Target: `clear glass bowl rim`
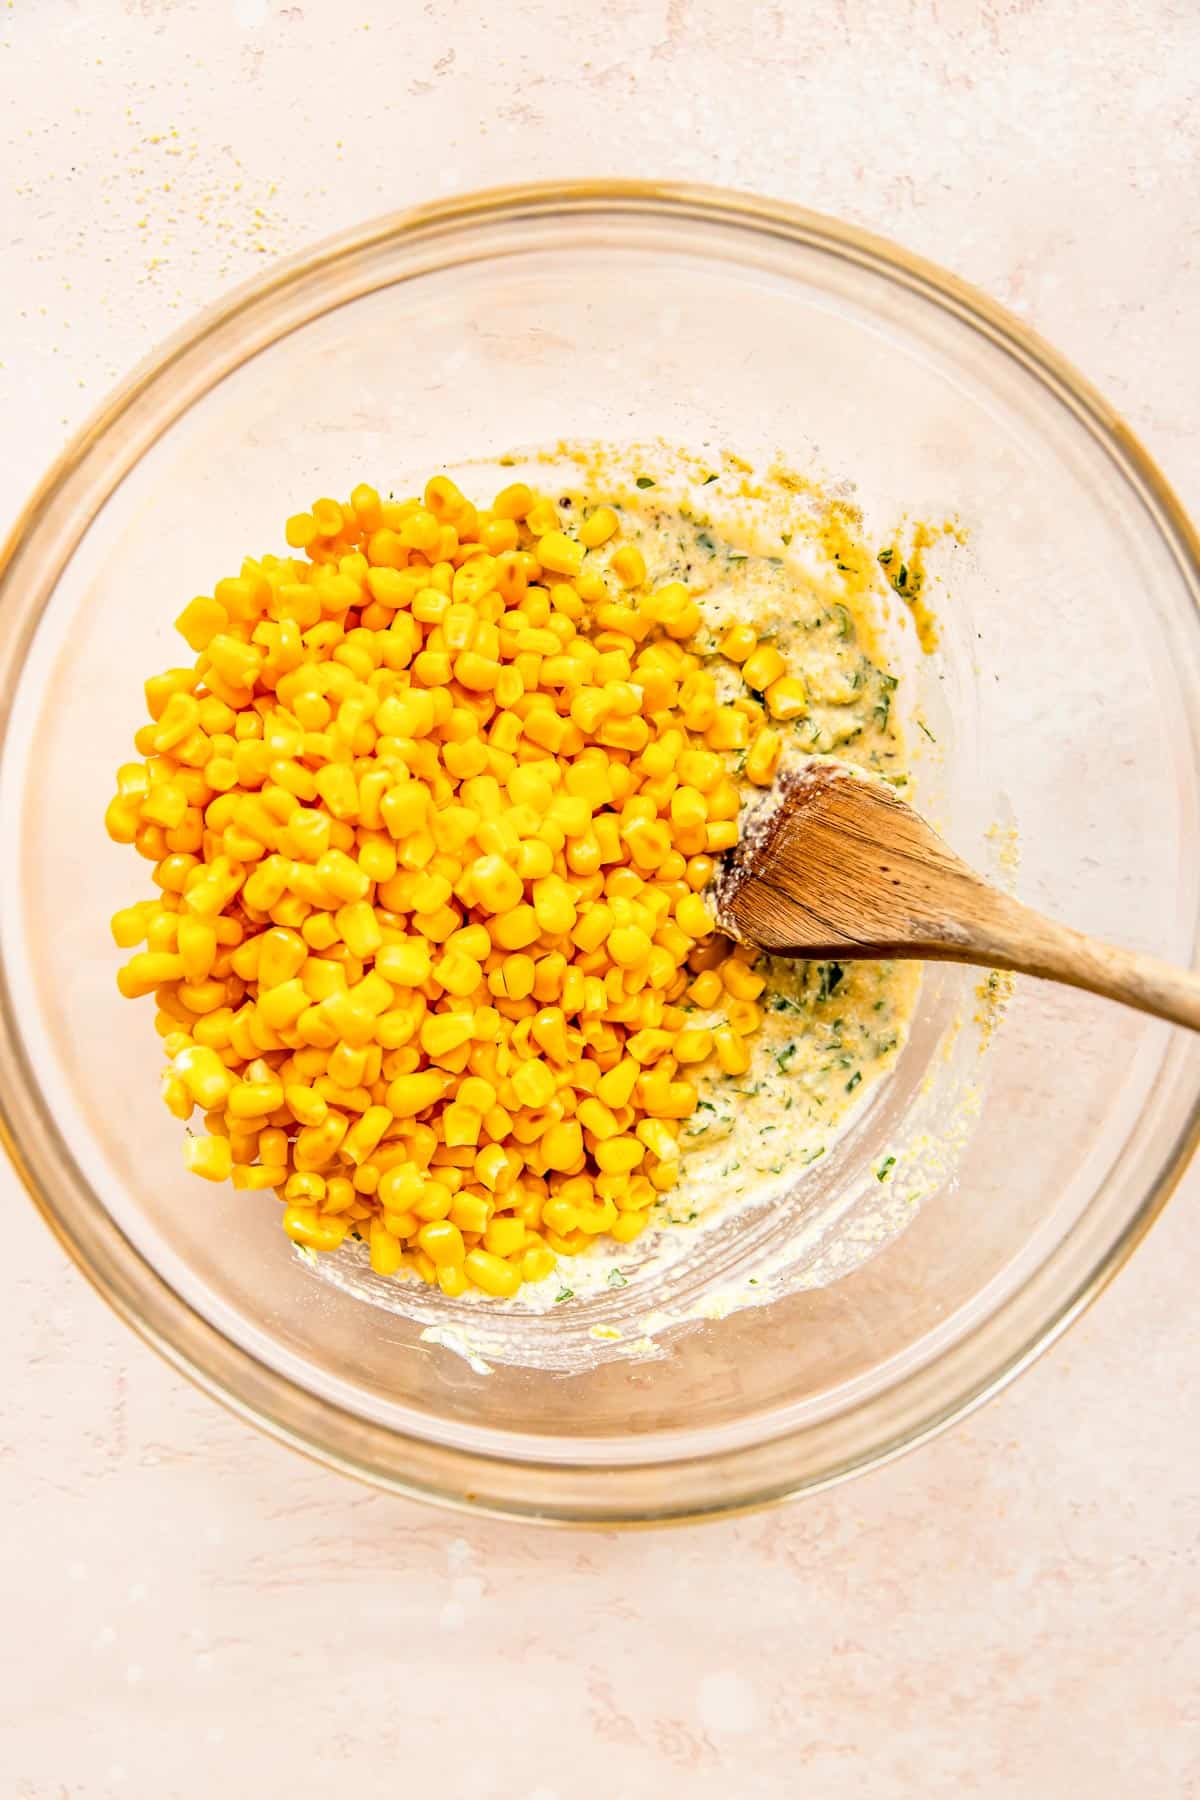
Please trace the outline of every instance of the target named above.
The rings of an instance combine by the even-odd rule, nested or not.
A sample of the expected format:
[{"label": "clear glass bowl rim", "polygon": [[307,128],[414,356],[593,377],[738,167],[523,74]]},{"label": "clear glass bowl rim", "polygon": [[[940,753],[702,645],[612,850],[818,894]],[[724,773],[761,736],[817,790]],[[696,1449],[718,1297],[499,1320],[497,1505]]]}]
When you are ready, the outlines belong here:
[{"label": "clear glass bowl rim", "polygon": [[[757,1442],[679,1461],[655,1458],[651,1439],[644,1460],[614,1468],[571,1462],[567,1439],[561,1461],[507,1460],[395,1433],[293,1383],[224,1336],[181,1298],[120,1232],[69,1152],[27,1062],[5,967],[0,959],[0,1139],[30,1196],[63,1247],[108,1304],[173,1366],[240,1416],[313,1459],[383,1489],[469,1510],[557,1523],[648,1524],[740,1511],[831,1485],[911,1450],[1000,1391],[1071,1325],[1122,1267],[1167,1202],[1200,1136],[1200,1095],[1118,1236],[1082,1275],[1063,1282],[1068,1239],[996,1310],[934,1359],[837,1418]],[[786,203],[709,187],[629,181],[585,181],[514,186],[471,193],[384,216],[279,264],[208,309],[160,348],[115,392],[66,448],[29,499],[0,551],[0,756],[17,678],[39,619],[87,527],[136,461],[201,397],[252,356],[313,318],[397,278],[374,253],[408,250],[424,270],[453,268],[476,228],[512,222],[557,223],[587,217],[662,219],[734,233],[752,231],[854,263],[946,310],[1050,389],[1142,494],[1200,614],[1200,541],[1166,480],[1125,422],[1062,357],[998,304],[940,268],[854,226]]]}]

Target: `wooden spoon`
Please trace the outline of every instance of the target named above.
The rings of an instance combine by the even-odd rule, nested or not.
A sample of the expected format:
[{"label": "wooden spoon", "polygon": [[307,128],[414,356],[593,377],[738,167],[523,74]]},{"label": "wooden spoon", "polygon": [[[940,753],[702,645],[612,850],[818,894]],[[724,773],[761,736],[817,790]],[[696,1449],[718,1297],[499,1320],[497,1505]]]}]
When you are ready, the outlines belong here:
[{"label": "wooden spoon", "polygon": [[779,777],[771,794],[745,821],[742,837],[715,880],[712,894],[719,928],[741,942],[781,955],[815,959],[900,958],[953,961],[1018,971],[1082,988],[1200,1031],[1200,976],[1136,952],[1119,949],[1052,922],[989,885],[960,860],[919,816],[888,788],[835,763],[816,761]]}]

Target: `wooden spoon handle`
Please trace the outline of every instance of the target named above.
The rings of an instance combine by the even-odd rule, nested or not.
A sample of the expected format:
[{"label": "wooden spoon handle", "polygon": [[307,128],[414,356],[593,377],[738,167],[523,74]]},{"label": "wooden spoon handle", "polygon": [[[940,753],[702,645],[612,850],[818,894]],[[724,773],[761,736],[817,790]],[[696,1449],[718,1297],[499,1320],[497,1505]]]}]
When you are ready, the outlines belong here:
[{"label": "wooden spoon handle", "polygon": [[[995,890],[988,890],[991,902],[973,923],[969,960],[983,960],[995,966],[1069,984],[1112,999],[1195,1030],[1200,1030],[1200,974],[1175,967],[1155,957],[1115,947],[1048,919]],[[957,960],[955,948],[948,941],[941,955]]]}]

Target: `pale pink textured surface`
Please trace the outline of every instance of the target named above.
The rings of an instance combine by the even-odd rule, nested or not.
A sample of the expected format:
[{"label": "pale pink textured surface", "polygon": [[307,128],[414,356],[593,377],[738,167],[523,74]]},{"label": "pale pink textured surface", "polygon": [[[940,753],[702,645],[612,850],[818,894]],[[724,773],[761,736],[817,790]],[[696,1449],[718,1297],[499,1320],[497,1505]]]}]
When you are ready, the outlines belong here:
[{"label": "pale pink textured surface", "polygon": [[[1200,1349],[1196,1334],[1196,1173],[1118,1284],[1057,1351],[989,1410],[904,1462],[829,1496],[756,1517],[662,1535],[556,1534],[456,1518],[359,1490],[264,1441],[175,1377],[106,1313],[1,1169],[8,1290],[0,1318],[0,1796],[39,1800],[445,1793],[449,1800],[745,1800],[1200,1794]],[[783,195],[892,234],[986,288],[1037,325],[1121,406],[1192,508],[1200,508],[1195,218],[1200,18],[1193,5],[1117,0],[844,0],[826,5],[530,0],[517,9],[314,0],[9,0],[0,14],[0,222],[0,479],[6,510],[115,379],[196,308],[285,249],[426,194],[523,178],[612,173],[712,180]]]}]

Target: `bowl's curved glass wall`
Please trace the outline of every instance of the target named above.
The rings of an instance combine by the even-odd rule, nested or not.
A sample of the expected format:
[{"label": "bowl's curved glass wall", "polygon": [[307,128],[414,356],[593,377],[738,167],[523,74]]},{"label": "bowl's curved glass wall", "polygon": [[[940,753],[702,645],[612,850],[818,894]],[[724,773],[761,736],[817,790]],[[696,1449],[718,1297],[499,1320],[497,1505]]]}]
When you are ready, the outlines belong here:
[{"label": "bowl's curved glass wall", "polygon": [[[900,516],[958,518],[967,541],[933,562],[943,649],[916,676],[938,743],[921,794],[959,851],[994,868],[999,831],[1016,824],[1020,897],[1113,939],[1191,962],[1200,871],[1196,577],[1182,529],[1149,472],[1032,349],[906,264],[823,222],[722,201],[616,193],[453,207],[315,260],[194,342],[138,394],[47,499],[6,572],[0,654],[7,717],[0,770],[0,933],[6,1001],[2,1105],[43,1201],[111,1294],[178,1358],[286,1434],[379,1477],[519,1509],[634,1515],[730,1504],[826,1477],[884,1452],[973,1396],[1065,1313],[1154,1202],[1192,1126],[1198,1054],[1164,1026],[1071,992],[1023,984],[984,1057],[971,1034],[976,976],[943,971],[926,982],[924,1029],[837,1180],[860,1188],[946,1054],[976,1113],[953,1161],[908,1224],[840,1281],[666,1334],[655,1357],[613,1357],[573,1376],[496,1361],[486,1370],[421,1334],[430,1317],[379,1310],[314,1277],[281,1235],[271,1198],[203,1187],[182,1173],[178,1123],[161,1108],[150,1010],[118,1001],[107,918],[147,877],[101,828],[115,766],[128,756],[146,672],[182,658],[171,619],[250,549],[279,548],[283,515],[312,496],[368,479],[399,491],[432,468],[563,438],[662,439],[788,462],[846,483],[880,540]],[[965,1021],[957,1047],[938,1035],[956,1008]],[[27,655],[24,626],[47,599]],[[576,1330],[557,1318],[521,1329]]]}]

